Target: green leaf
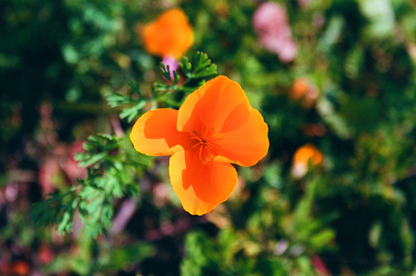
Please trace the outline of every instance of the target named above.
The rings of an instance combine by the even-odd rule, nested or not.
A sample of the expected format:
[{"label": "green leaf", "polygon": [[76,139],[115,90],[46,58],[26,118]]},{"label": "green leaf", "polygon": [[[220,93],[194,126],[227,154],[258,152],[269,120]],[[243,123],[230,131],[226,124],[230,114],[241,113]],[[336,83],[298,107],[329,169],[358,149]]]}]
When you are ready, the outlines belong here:
[{"label": "green leaf", "polygon": [[122,111],[120,115],[120,118],[123,119],[127,118],[127,121],[130,123],[134,118],[138,116],[140,110],[146,105],[147,101],[143,100],[137,104],[130,108],[128,108]]},{"label": "green leaf", "polygon": [[130,97],[119,94],[109,94],[105,96],[105,97],[110,106],[113,108],[123,104],[130,104],[138,101],[136,100],[135,100]]},{"label": "green leaf", "polygon": [[321,252],[326,248],[328,248],[329,244],[333,241],[335,237],[335,232],[331,229],[327,228],[325,229],[320,231],[309,238],[309,243],[313,249],[317,252]]},{"label": "green leaf", "polygon": [[74,191],[75,190],[71,189],[63,194],[48,194],[49,198],[42,202],[38,202],[33,205],[32,210],[30,216],[32,221],[36,223],[39,227],[45,227],[49,225],[59,224],[58,231],[61,234],[70,232],[72,229],[74,208],[72,207],[74,206],[73,202],[76,201]]},{"label": "green leaf", "polygon": [[156,253],[156,248],[152,245],[148,243],[138,243],[134,244],[130,244],[124,247],[120,248],[113,248],[109,253],[110,255],[107,262],[102,262],[99,267],[97,271],[102,271],[103,273],[114,272],[124,269],[129,266],[133,264],[142,262],[145,259],[154,256]]},{"label": "green leaf", "polygon": [[[87,156],[87,155],[81,153],[77,155],[77,160],[81,162],[77,163],[82,167],[87,167],[92,165],[102,160],[107,156],[107,152],[103,152],[92,156],[89,158]],[[83,159],[88,159],[86,160],[84,161],[80,161]]]}]

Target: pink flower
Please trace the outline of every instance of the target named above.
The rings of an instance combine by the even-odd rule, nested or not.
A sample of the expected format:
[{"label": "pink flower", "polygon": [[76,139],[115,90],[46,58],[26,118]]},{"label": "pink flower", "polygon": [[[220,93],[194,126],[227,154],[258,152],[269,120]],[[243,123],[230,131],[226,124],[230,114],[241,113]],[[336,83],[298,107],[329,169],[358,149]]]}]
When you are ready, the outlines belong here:
[{"label": "pink flower", "polygon": [[177,60],[172,56],[168,56],[170,55],[164,57],[162,61],[165,65],[165,69],[166,71],[168,66],[169,66],[170,74],[172,80],[174,77],[174,71],[175,71],[179,68],[179,64]]},{"label": "pink flower", "polygon": [[253,17],[253,25],[255,31],[259,37],[260,44],[270,51],[277,54],[282,62],[289,62],[293,60],[297,53],[297,44],[292,40],[290,26],[289,27],[286,11],[283,7],[276,3],[272,2],[266,2],[257,9]]}]

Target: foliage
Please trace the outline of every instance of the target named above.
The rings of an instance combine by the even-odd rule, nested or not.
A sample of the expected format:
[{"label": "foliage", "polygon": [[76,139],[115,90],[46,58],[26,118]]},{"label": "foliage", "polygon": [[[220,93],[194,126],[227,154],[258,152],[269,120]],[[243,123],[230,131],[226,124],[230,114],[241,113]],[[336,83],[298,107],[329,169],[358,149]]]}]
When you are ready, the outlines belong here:
[{"label": "foliage", "polygon": [[50,197],[43,202],[34,204],[32,212],[32,220],[42,226],[53,225],[57,224],[58,233],[62,234],[71,232],[74,218],[75,212],[78,211],[87,232],[90,237],[96,236],[107,230],[111,222],[114,212],[113,201],[127,195],[137,195],[139,191],[136,184],[138,175],[139,177],[144,169],[151,166],[149,158],[132,154],[133,150],[126,137],[118,138],[107,135],[90,136],[88,143],[83,144],[85,152],[79,152],[76,156],[80,166],[84,167],[88,167],[88,176],[84,179],[78,180],[77,186],[74,186],[61,194],[49,194]]},{"label": "foliage", "polygon": [[[128,195],[137,195],[139,191],[136,183],[143,170],[151,166],[150,158],[136,154],[127,136],[119,138],[109,135],[90,136],[83,147],[86,152],[78,152],[75,157],[80,167],[88,167],[88,176],[84,179],[78,180],[78,186],[73,187],[61,194],[51,194],[47,200],[34,204],[32,212],[32,220],[42,226],[57,225],[58,233],[62,234],[71,232],[75,212],[78,210],[89,236],[94,237],[104,232],[110,225],[114,213],[113,206],[113,200]],[[192,64],[185,56],[181,65],[188,77],[186,81],[179,85],[179,77],[176,72],[171,85],[156,84],[157,88],[152,90],[154,98],[148,100],[144,99],[135,100],[119,94],[110,94],[106,96],[111,107],[116,107],[127,104],[136,103],[135,107],[128,107],[121,112],[120,118],[124,119],[129,113],[128,122],[137,116],[142,108],[150,101],[157,102],[163,102],[160,97],[169,92],[172,94],[181,91],[192,91],[199,87],[187,87],[186,85],[192,81],[215,74],[215,65],[211,63],[206,54],[198,52]],[[164,77],[171,77],[168,69],[161,63],[161,70]],[[142,97],[133,80],[130,86],[135,93]]]},{"label": "foliage", "polygon": [[[34,273],[70,275],[330,275],[409,275],[415,272],[416,146],[416,13],[413,3],[399,0],[335,1],[277,1],[287,12],[291,35],[297,46],[297,57],[291,62],[282,62],[277,55],[262,47],[253,28],[253,15],[261,1],[159,1],[5,0],[0,5],[0,80],[3,92],[0,97],[0,275],[13,275],[19,261],[25,262]],[[235,191],[226,202],[203,217],[193,217],[184,212],[169,183],[166,158],[151,158],[135,152],[128,137],[133,121],[146,111],[161,107],[177,109],[188,95],[218,72],[238,82],[247,94],[252,105],[262,113],[269,127],[270,146],[268,156],[253,168],[238,167],[240,179]],[[141,27],[174,2],[184,10],[194,28],[195,43],[172,76],[160,59],[144,52],[139,32]],[[292,158],[296,149],[308,143],[315,145],[323,153],[324,161],[316,166],[310,162],[303,175],[296,175]],[[72,146],[79,140],[85,141],[82,150],[72,159]],[[74,163],[86,168],[83,174],[73,168]],[[296,98],[295,94],[303,91],[303,97]]]},{"label": "foliage", "polygon": [[[190,63],[187,57],[183,57],[181,62],[179,64],[186,77],[186,81],[180,81],[180,76],[178,72],[174,71],[173,77],[170,75],[169,66],[165,66],[165,64],[161,63],[159,68],[164,79],[170,81],[169,84],[158,82],[151,88],[151,98],[146,99],[142,93],[136,81],[131,80],[130,84],[130,88],[134,95],[127,96],[117,93],[112,94],[112,93],[106,95],[106,99],[111,107],[116,108],[124,105],[125,106],[120,114],[120,119],[127,119],[129,123],[140,114],[140,110],[149,102],[153,103],[151,107],[156,108],[158,103],[178,108],[181,103],[174,100],[175,94],[182,92],[192,92],[198,88],[202,83],[203,79],[214,75],[217,73],[215,64],[211,64],[211,62],[206,54],[197,51]],[[131,105],[128,107],[125,105]]]}]

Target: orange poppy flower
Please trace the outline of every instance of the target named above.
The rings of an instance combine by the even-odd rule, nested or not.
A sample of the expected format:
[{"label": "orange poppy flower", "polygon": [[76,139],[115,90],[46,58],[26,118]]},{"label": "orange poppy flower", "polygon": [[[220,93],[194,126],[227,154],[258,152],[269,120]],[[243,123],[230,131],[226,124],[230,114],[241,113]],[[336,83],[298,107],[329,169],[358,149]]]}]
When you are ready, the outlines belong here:
[{"label": "orange poppy flower", "polygon": [[306,144],[301,147],[297,149],[294,155],[293,162],[295,164],[303,164],[307,165],[310,159],[314,165],[317,165],[321,163],[323,159],[323,156],[321,152],[313,145],[309,143],[310,144]]},{"label": "orange poppy flower", "polygon": [[141,32],[145,50],[151,54],[160,57],[171,56],[176,59],[180,58],[192,45],[194,40],[193,30],[185,13],[180,8],[176,8],[160,14],[154,21],[149,23],[144,26]]},{"label": "orange poppy flower", "polygon": [[305,175],[308,168],[309,159],[310,161],[311,159],[313,165],[315,165],[315,166],[319,164],[323,161],[323,155],[314,145],[310,144],[306,144],[301,147],[297,149],[294,155],[293,160],[292,174],[296,177],[301,177]]},{"label": "orange poppy flower", "polygon": [[240,85],[224,76],[219,76],[207,82],[189,96],[178,110],[164,108],[150,111],[137,120],[132,129],[130,138],[136,150],[147,155],[158,156],[171,156],[169,164],[169,172],[171,183],[185,210],[192,214],[203,215],[227,199],[236,186],[237,180],[237,173],[235,169],[230,163],[246,166],[254,165],[267,154],[269,143],[267,135],[268,128],[262,116],[256,109],[252,108],[245,94]]},{"label": "orange poppy flower", "polygon": [[294,82],[290,90],[290,92],[289,97],[294,100],[298,100],[306,95],[309,89],[310,85],[309,81],[305,78],[301,77],[302,78],[297,78]]},{"label": "orange poppy flower", "polygon": [[295,80],[289,92],[289,97],[294,101],[301,101],[302,106],[306,108],[308,108],[312,107],[315,103],[318,97],[319,93],[316,87],[312,84],[311,84],[309,80],[303,77],[300,77]]}]

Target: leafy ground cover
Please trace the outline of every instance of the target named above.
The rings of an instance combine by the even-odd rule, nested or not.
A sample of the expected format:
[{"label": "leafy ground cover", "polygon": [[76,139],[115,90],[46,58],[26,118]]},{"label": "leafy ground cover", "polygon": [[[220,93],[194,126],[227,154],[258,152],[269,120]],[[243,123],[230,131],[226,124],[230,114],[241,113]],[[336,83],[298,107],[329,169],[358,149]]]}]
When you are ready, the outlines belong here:
[{"label": "leafy ground cover", "polygon": [[[30,0],[5,0],[0,3],[0,168],[0,275],[346,275],[411,275],[415,273],[416,151],[416,7],[412,2],[400,0],[309,0],[267,2],[246,0],[221,1]],[[143,113],[156,108],[179,108],[189,94],[216,75],[224,75],[240,84],[252,106],[260,112],[268,125],[269,150],[267,156],[251,167],[235,166],[239,176],[236,188],[226,201],[204,216],[193,216],[184,211],[171,186],[168,172],[169,158],[146,156],[135,151],[129,137],[133,124]],[[193,34],[185,39],[190,43],[174,54],[149,51],[142,32],[163,13],[173,9],[182,10]],[[162,36],[174,34],[178,26]]]}]

